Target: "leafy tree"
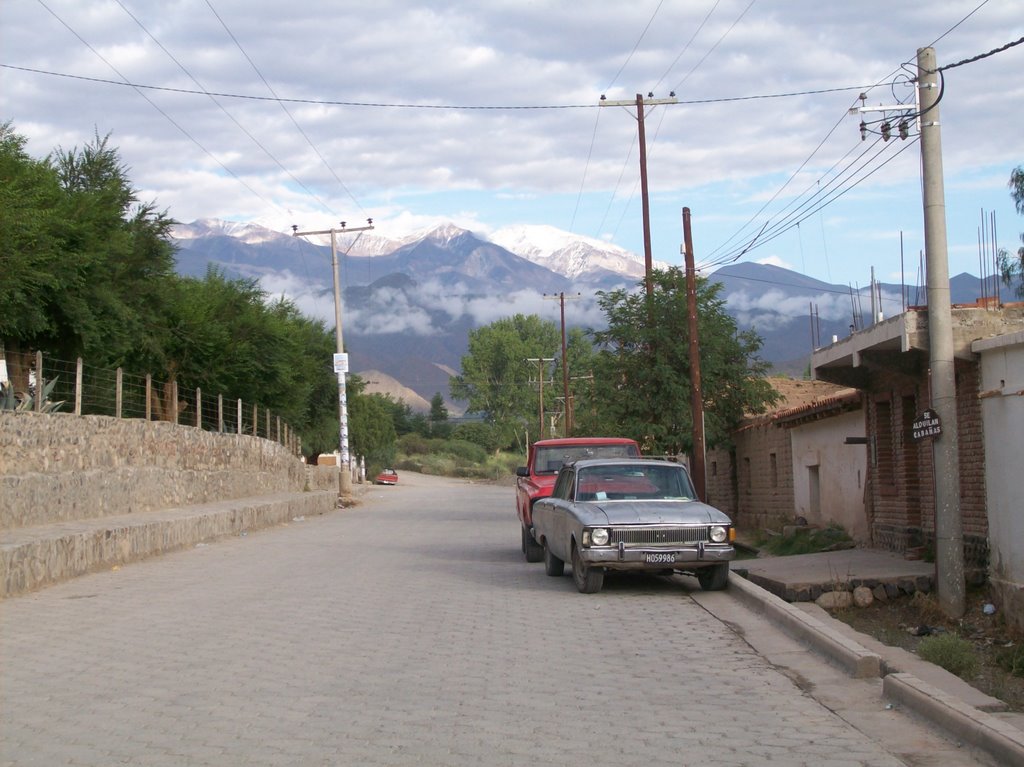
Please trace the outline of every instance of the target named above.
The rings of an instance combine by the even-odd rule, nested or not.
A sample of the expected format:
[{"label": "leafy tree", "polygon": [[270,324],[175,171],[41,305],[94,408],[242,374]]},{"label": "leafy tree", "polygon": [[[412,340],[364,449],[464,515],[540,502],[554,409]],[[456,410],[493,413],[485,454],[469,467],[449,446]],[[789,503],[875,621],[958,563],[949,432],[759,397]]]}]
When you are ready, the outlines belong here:
[{"label": "leafy tree", "polygon": [[[531,384],[538,375],[538,363],[526,361],[531,358],[553,357],[560,344],[560,332],[557,326],[534,315],[517,314],[471,331],[469,335],[468,354],[462,357],[462,374],[451,378],[451,393],[458,399],[468,401],[468,410],[480,413],[501,432],[503,441],[512,442],[528,423],[535,423],[539,407],[537,387]],[[545,386],[545,412],[554,401],[555,388]],[[545,379],[551,375],[545,369]]]},{"label": "leafy tree", "polygon": [[349,397],[349,425],[350,449],[353,456],[364,455],[368,466],[380,468],[393,462],[395,456],[397,437],[394,426],[392,400],[384,394],[364,394],[361,387],[356,387],[354,395]]},{"label": "leafy tree", "polygon": [[[1024,244],[1013,254],[1004,249],[1000,249],[998,256],[998,264],[1004,284],[1011,285],[1017,280],[1016,292],[1018,297],[1024,297]],[[1008,185],[1018,213],[1024,216],[1024,164],[1014,169],[1011,173]],[[1024,233],[1020,234],[1021,243],[1024,243]]]},{"label": "leafy tree", "polygon": [[26,139],[15,133],[10,122],[0,125],[0,339],[8,354],[8,363],[15,390],[28,391],[28,369],[20,369],[20,352],[36,349],[36,339],[54,337],[59,331],[48,309],[53,296],[61,294],[75,279],[75,263],[62,265],[62,247],[57,232],[62,194],[56,173],[47,163],[34,160],[24,151]]},{"label": "leafy tree", "polygon": [[[636,438],[647,452],[673,454],[688,451],[692,446],[690,392],[689,336],[685,273],[674,267],[652,272],[653,290],[649,304],[645,293],[620,290],[599,294],[599,303],[608,320],[608,329],[592,333],[598,346],[595,370],[595,408],[578,419],[587,431]],[[770,366],[757,356],[762,340],[752,331],[739,332],[720,295],[721,285],[698,277],[697,296],[702,388],[704,396],[706,443],[711,447],[729,445],[729,434],[745,413],[760,413],[778,398],[765,376]]]}]

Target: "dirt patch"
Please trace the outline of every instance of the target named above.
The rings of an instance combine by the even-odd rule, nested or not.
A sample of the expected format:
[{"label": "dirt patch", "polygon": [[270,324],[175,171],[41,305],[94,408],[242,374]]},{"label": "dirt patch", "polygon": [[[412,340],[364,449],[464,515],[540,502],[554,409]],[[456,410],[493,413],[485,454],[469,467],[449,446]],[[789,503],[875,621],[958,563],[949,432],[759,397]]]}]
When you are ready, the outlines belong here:
[{"label": "dirt patch", "polygon": [[1024,676],[1016,676],[1004,667],[1010,654],[1016,651],[1017,657],[1021,657],[1024,634],[1009,629],[998,612],[990,615],[985,613],[985,606],[992,604],[983,588],[967,592],[967,611],[962,619],[951,619],[944,615],[934,596],[922,593],[892,599],[887,602],[875,601],[871,606],[830,611],[834,617],[885,644],[917,653],[920,645],[927,637],[951,633],[970,642],[978,661],[978,671],[964,680],[986,694],[1004,701],[1013,712],[1024,712]]}]

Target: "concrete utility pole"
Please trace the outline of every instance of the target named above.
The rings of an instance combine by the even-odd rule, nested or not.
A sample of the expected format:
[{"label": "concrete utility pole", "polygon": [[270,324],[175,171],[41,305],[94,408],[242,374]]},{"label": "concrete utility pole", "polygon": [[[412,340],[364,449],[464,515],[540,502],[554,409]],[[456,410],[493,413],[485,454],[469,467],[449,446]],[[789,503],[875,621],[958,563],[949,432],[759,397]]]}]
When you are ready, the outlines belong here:
[{"label": "concrete utility pole", "polygon": [[336,237],[338,233],[362,232],[373,229],[372,219],[368,219],[368,226],[348,229],[345,222],[341,222],[341,228],[299,232],[297,226],[293,226],[293,236],[304,236],[330,234],[331,244],[336,332],[336,353],[333,360],[334,369],[338,377],[339,449],[340,462],[339,471],[339,504],[352,496],[352,486],[351,461],[349,451],[346,383],[346,374],[348,370],[348,359],[343,347],[342,308]]},{"label": "concrete utility pole", "polygon": [[640,172],[645,260],[645,281],[646,293],[649,298],[653,291],[652,280],[652,248],[650,228],[649,199],[648,190],[645,127],[645,105],[677,104],[678,102],[673,91],[669,98],[655,99],[652,93],[648,93],[648,101],[644,101],[642,94],[637,94],[634,101],[617,101],[607,100],[603,94],[599,102],[599,106],[631,106],[635,104],[637,112]]},{"label": "concrete utility pole", "polygon": [[931,406],[939,418],[942,431],[932,442],[935,489],[937,588],[940,605],[946,614],[958,618],[965,613],[965,589],[963,535],[960,499],[959,443],[956,400],[955,367],[948,264],[939,104],[940,88],[934,48],[926,47],[918,50],[918,90],[919,94],[928,308],[931,388]]},{"label": "concrete utility pole", "polygon": [[546,358],[540,357],[538,358],[527,358],[526,362],[537,362],[539,367],[539,439],[545,439],[544,411],[543,391],[544,379],[544,363],[553,362],[555,358]]},{"label": "concrete utility pole", "polygon": [[693,452],[692,459],[692,477],[699,500],[707,502],[706,483],[706,456],[703,403],[698,331],[695,262],[691,232],[690,209],[685,206],[682,211],[684,239],[683,251],[685,259],[687,294],[689,349],[689,354],[691,385],[691,407]]}]

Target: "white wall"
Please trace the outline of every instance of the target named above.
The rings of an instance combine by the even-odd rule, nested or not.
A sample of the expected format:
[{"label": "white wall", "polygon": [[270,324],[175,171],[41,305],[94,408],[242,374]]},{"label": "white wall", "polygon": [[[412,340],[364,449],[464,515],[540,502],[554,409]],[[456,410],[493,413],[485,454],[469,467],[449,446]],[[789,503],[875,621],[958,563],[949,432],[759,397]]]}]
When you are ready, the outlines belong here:
[{"label": "white wall", "polygon": [[981,355],[981,393],[988,395],[982,398],[982,412],[986,465],[985,474],[989,532],[990,557],[989,576],[993,586],[1000,595],[1005,616],[1020,628],[1024,628],[1024,497],[1022,475],[1024,464],[1024,398],[1020,393],[1024,388],[1024,330],[1016,333],[976,342],[971,349]]},{"label": "white wall", "polygon": [[865,437],[864,416],[862,410],[857,410],[795,427],[790,430],[793,459],[795,515],[806,517],[809,524],[826,525],[833,523],[841,525],[856,541],[869,541],[869,530],[864,501],[864,486],[867,462],[866,445],[844,445],[846,437]]}]

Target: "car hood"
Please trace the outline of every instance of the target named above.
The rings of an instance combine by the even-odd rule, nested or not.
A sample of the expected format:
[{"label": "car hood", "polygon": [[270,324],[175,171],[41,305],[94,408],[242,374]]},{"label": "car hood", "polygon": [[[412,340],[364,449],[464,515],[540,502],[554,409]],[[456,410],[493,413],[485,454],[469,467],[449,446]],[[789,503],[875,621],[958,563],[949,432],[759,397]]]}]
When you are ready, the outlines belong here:
[{"label": "car hood", "polygon": [[607,502],[590,503],[595,517],[605,517],[604,523],[611,525],[650,524],[731,524],[729,517],[715,507],[696,501],[637,501],[615,501]]}]

